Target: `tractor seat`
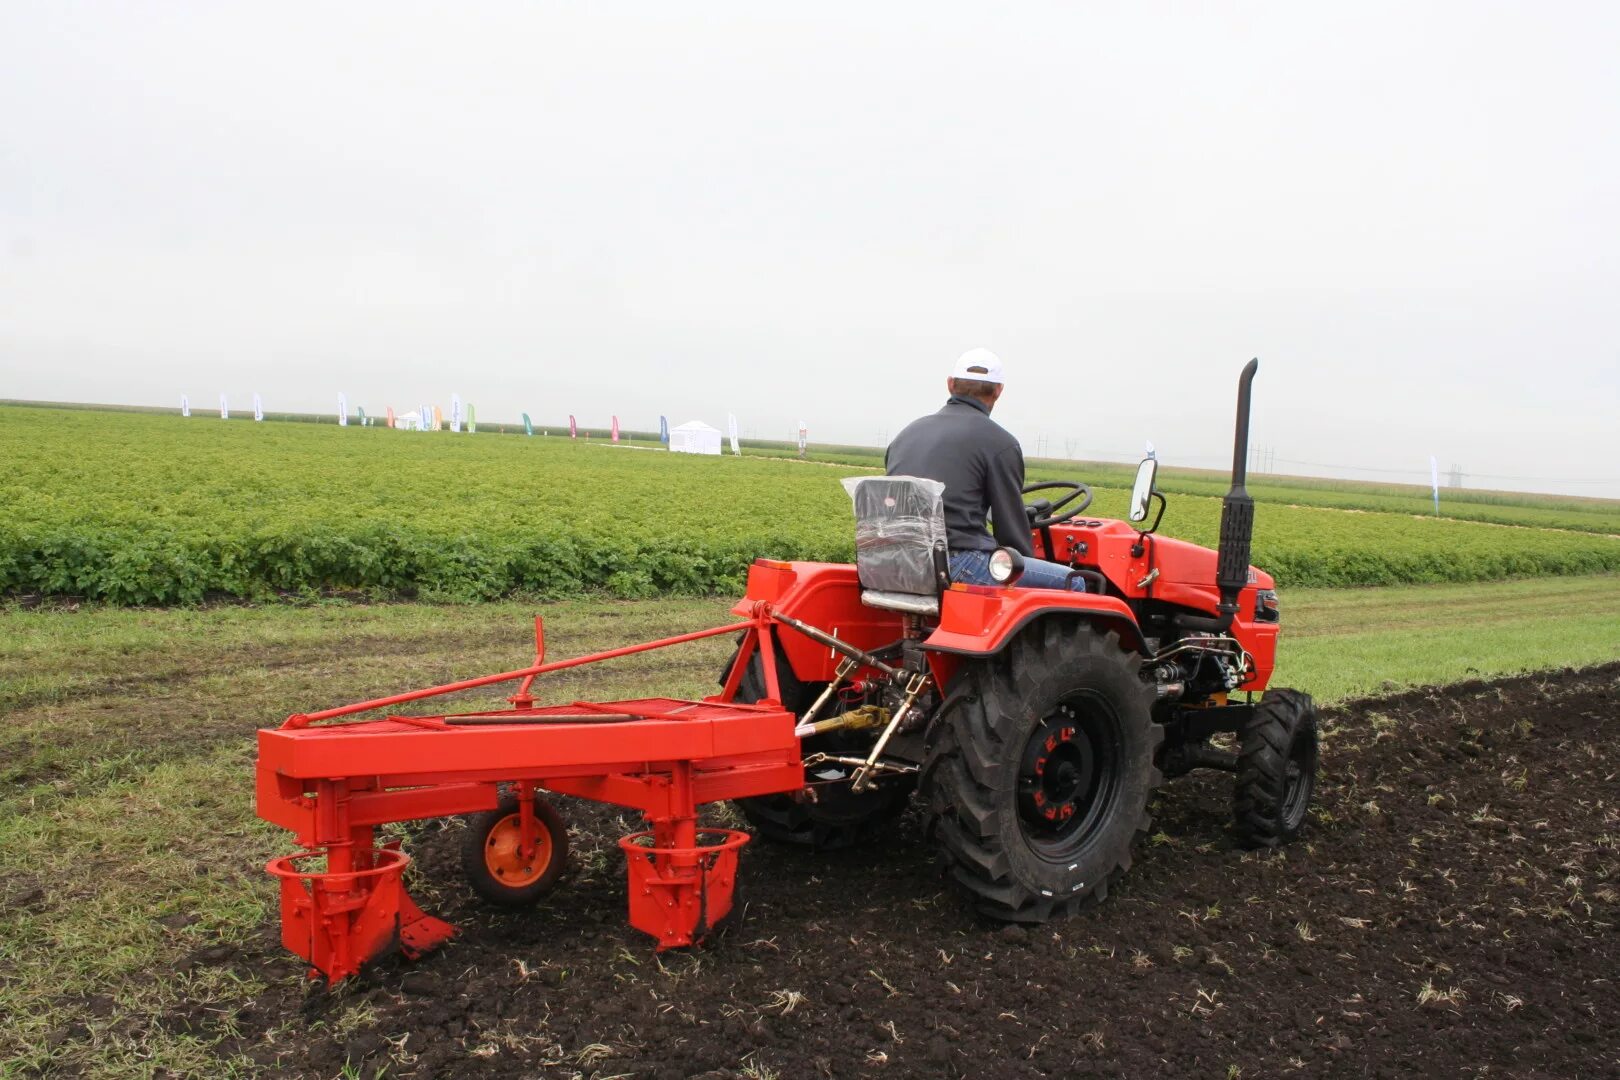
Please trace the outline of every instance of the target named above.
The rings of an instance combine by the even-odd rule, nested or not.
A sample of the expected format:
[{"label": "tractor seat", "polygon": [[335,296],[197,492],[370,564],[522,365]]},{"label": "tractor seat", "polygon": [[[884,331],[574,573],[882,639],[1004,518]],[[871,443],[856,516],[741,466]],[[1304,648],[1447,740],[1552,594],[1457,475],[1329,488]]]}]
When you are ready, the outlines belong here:
[{"label": "tractor seat", "polygon": [[948,583],[948,560],[942,500],[944,485],[937,481],[917,477],[893,476],[848,478],[842,482],[853,499],[856,518],[856,563],[863,605],[920,616],[938,616],[941,593]]}]

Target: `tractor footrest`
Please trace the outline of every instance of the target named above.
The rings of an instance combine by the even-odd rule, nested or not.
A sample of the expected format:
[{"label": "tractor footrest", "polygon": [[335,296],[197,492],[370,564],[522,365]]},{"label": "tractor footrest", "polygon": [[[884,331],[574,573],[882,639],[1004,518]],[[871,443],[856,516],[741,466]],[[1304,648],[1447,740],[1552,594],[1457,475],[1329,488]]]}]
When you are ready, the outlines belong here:
[{"label": "tractor footrest", "polygon": [[699,944],[732,910],[740,849],[751,839],[748,833],[733,830],[698,829],[699,840],[710,839],[715,841],[688,848],[650,846],[655,834],[641,831],[618,841],[627,858],[630,925],[657,939],[656,951]]}]

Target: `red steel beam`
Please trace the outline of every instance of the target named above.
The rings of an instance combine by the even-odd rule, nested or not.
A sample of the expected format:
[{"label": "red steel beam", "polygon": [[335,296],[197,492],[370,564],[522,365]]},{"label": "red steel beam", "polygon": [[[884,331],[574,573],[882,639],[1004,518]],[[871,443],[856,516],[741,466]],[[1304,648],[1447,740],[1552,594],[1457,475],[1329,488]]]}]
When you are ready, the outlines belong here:
[{"label": "red steel beam", "polygon": [[439,774],[494,769],[512,778],[546,768],[563,773],[642,771],[649,761],[693,761],[776,750],[798,752],[792,713],[736,709],[718,705],[705,707],[728,714],[677,720],[649,719],[620,724],[490,725],[437,730],[388,721],[303,729],[261,729],[258,734],[260,768],[289,777],[315,779],[419,773]]},{"label": "red steel beam", "polygon": [[722,626],[556,662],[533,665],[522,669],[456,682],[306,714],[292,714],[282,726],[286,729],[299,729],[316,722],[433,697],[506,682],[724,634],[753,630],[757,632],[763,624],[761,616],[750,621]]}]

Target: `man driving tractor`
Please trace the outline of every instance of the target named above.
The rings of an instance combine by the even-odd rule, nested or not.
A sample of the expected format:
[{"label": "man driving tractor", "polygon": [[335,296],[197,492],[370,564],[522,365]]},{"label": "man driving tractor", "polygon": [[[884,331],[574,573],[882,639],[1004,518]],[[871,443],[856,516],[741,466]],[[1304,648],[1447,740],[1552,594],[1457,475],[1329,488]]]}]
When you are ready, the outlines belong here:
[{"label": "man driving tractor", "polygon": [[1019,586],[1085,591],[1085,581],[1063,564],[1034,558],[1029,522],[1022,496],[1026,473],[1021,448],[1013,436],[989,417],[1005,386],[1002,361],[987,348],[974,348],[960,355],[947,381],[949,400],[938,412],[924,416],[907,425],[888,446],[885,461],[887,475],[928,478],[944,484],[943,506],[952,581],[974,584],[995,584],[989,572],[990,554],[998,547],[1010,548],[1024,557]]}]

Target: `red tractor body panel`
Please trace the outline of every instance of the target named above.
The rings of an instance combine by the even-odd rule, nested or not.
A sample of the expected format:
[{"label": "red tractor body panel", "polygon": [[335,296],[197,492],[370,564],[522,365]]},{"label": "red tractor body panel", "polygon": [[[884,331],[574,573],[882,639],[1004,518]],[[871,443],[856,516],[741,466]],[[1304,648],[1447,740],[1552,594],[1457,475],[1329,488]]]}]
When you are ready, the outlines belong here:
[{"label": "red tractor body panel", "polygon": [[987,655],[997,652],[1022,629],[1042,616],[1079,617],[1096,621],[1119,633],[1123,644],[1140,651],[1143,637],[1134,615],[1125,602],[1113,597],[1048,589],[1029,589],[955,585],[942,596],[940,626],[924,641],[927,648],[965,655]]},{"label": "red tractor body panel", "polygon": [[[746,594],[731,610],[746,615],[757,601],[768,601],[773,608],[822,629],[857,648],[870,651],[891,643],[901,635],[902,619],[897,612],[862,605],[856,567],[852,564],[789,562],[760,559],[750,566]],[[803,681],[829,681],[840,659],[832,650],[797,632],[778,632],[777,637],[797,677]]]},{"label": "red tractor body panel", "polygon": [[[1213,618],[1219,601],[1215,551],[1173,538],[1149,536],[1135,555],[1140,533],[1125,521],[1101,520],[1052,527],[1050,531],[1059,560],[1102,573],[1121,597],[1043,589],[955,585],[942,594],[938,625],[924,642],[935,655],[932,667],[943,683],[952,674],[960,656],[987,656],[1001,651],[1019,632],[1042,617],[1085,618],[1118,633],[1125,646],[1141,652],[1147,647],[1137,610],[1150,602]],[[854,564],[791,562],[761,559],[750,568],[746,596],[731,610],[745,616],[755,602],[766,601],[779,611],[824,629],[862,650],[877,649],[900,636],[902,619],[898,613],[864,605]],[[1254,658],[1254,676],[1240,688],[1255,692],[1267,687],[1274,667],[1278,623],[1257,621],[1258,591],[1275,585],[1270,575],[1251,567],[1250,582],[1239,595],[1239,611],[1229,631]],[[832,680],[839,655],[799,633],[779,634],[781,646],[796,676],[807,683]],[[1040,533],[1034,534],[1038,554],[1046,555]]]}]

